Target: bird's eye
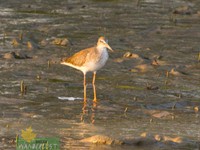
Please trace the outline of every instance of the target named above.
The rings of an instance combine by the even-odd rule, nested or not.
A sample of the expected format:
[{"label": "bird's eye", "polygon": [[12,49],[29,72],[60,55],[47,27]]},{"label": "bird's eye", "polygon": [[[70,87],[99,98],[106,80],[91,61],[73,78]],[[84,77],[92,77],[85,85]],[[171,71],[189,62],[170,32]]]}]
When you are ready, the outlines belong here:
[{"label": "bird's eye", "polygon": [[107,43],[103,40],[100,40],[100,42],[105,43]]}]

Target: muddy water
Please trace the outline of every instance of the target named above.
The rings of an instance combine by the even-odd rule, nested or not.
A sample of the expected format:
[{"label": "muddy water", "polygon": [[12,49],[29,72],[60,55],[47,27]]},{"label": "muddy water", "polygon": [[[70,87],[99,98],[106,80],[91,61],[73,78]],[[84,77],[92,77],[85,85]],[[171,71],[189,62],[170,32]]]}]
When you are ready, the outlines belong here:
[{"label": "muddy water", "polygon": [[[147,0],[131,1],[127,0],[107,1],[89,0],[82,2],[77,0],[71,1],[59,1],[55,0],[49,1],[38,0],[34,2],[28,2],[24,0],[16,1],[0,1],[0,58],[0,125],[1,149],[15,149],[15,136],[21,134],[21,130],[31,126],[38,137],[59,137],[61,142],[61,149],[167,149],[171,148],[176,149],[198,149],[200,137],[199,115],[200,95],[200,65],[198,61],[200,33],[200,4],[195,1],[186,1],[171,0],[167,1],[157,0]],[[98,100],[97,104],[92,103],[92,97],[91,74],[88,74],[88,103],[84,104],[79,98],[83,98],[82,73],[71,68],[59,64],[60,59],[70,55],[85,47],[93,46],[100,35],[107,36],[110,45],[116,52],[110,54],[110,58],[105,67],[98,71],[96,83]],[[126,141],[143,137],[146,141],[120,146],[98,145],[78,142],[79,140],[99,134]],[[63,46],[52,44],[55,38],[67,38],[70,42]],[[135,53],[139,58],[122,58],[126,52]],[[27,90],[24,94],[20,94],[20,84],[23,80]],[[70,97],[79,99],[65,100],[59,99],[59,97]],[[156,65],[152,65],[153,60],[157,61]],[[9,53],[14,52],[17,57]],[[156,135],[162,139],[155,139]],[[26,46],[29,41],[31,45]]]}]

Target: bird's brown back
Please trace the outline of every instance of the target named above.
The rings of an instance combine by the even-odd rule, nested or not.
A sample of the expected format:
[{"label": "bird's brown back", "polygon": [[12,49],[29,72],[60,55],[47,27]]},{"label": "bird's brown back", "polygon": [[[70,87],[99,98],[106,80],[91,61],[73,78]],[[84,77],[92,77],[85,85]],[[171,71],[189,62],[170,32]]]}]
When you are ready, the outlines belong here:
[{"label": "bird's brown back", "polygon": [[95,47],[90,47],[92,48],[88,48],[80,51],[76,53],[70,57],[64,60],[64,62],[69,63],[76,66],[81,66],[85,63],[87,59],[86,59],[89,52],[90,54],[90,51],[94,50]]}]

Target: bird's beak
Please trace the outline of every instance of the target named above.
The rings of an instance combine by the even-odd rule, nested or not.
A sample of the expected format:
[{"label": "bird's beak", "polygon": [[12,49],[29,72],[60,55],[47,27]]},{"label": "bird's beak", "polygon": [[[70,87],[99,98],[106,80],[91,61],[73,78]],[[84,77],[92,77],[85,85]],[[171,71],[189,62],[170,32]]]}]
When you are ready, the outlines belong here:
[{"label": "bird's beak", "polygon": [[107,49],[108,48],[111,52],[114,52],[112,48],[106,43],[105,45]]}]

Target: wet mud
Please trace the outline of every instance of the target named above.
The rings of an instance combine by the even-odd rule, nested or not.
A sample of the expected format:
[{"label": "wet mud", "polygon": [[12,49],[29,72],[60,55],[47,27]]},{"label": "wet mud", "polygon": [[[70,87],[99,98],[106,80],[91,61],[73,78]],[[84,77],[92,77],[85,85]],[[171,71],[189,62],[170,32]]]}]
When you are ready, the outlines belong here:
[{"label": "wet mud", "polygon": [[[196,1],[186,0],[182,1],[174,0],[165,1],[159,0],[111,0],[107,1],[101,0],[89,0],[82,2],[77,0],[71,1],[61,1],[55,0],[49,1],[37,0],[33,2],[24,0],[16,1],[0,1],[0,89],[0,149],[15,149],[15,139],[17,135],[21,136],[21,131],[31,126],[37,137],[59,137],[61,144],[61,149],[161,149],[199,149],[200,143],[199,109],[200,105],[200,47],[199,43],[200,37],[200,4]],[[98,102],[93,104],[92,73],[87,75],[88,102],[83,104],[83,77],[81,72],[60,64],[61,58],[70,56],[81,49],[95,45],[98,37],[103,35],[107,37],[110,45],[115,52],[109,53],[110,57],[105,67],[97,72],[96,85]]]}]

